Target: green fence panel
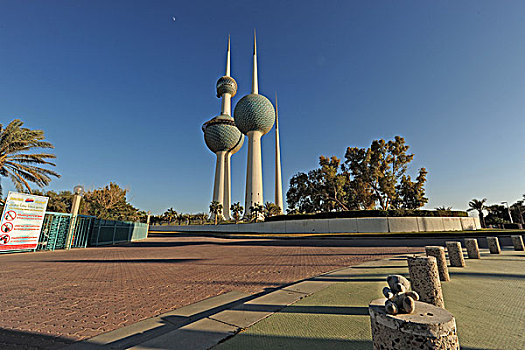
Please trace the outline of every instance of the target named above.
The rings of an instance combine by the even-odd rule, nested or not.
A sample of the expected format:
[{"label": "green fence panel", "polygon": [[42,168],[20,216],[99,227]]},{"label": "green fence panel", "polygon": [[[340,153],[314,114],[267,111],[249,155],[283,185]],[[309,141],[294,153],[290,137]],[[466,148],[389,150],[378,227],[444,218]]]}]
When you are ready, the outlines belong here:
[{"label": "green fence panel", "polygon": [[37,250],[47,250],[64,249],[66,245],[66,240],[70,222],[71,220],[71,214],[47,212],[44,218],[44,221],[40,235]]},{"label": "green fence panel", "polygon": [[133,241],[147,238],[148,229],[148,225],[143,223],[129,222],[95,219],[93,221],[93,227],[91,233],[91,237],[89,245],[93,246],[106,245],[110,245],[118,243],[132,242]]}]

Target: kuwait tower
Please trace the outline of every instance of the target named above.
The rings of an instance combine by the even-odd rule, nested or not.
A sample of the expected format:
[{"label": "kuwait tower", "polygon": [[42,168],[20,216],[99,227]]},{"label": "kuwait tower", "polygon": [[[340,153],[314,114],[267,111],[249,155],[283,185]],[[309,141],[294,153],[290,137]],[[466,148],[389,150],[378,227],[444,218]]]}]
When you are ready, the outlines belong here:
[{"label": "kuwait tower", "polygon": [[240,131],[248,137],[248,154],[245,201],[245,217],[250,217],[251,212],[250,207],[257,205],[264,205],[263,194],[262,162],[261,149],[261,137],[270,131],[275,121],[275,111],[273,105],[265,96],[258,94],[257,57],[256,39],[254,34],[253,65],[252,86],[251,94],[244,96],[236,105],[234,111],[234,116],[235,124]]},{"label": "kuwait tower", "polygon": [[217,81],[217,97],[222,98],[221,114],[207,122],[202,126],[205,142],[208,147],[217,157],[213,195],[213,201],[219,202],[223,208],[223,214],[220,219],[224,218],[230,221],[231,191],[231,167],[230,165],[231,155],[237,152],[242,146],[244,140],[244,136],[236,126],[234,120],[231,115],[231,98],[237,93],[237,83],[230,75],[230,40],[228,37],[228,44],[226,68],[226,74]]}]

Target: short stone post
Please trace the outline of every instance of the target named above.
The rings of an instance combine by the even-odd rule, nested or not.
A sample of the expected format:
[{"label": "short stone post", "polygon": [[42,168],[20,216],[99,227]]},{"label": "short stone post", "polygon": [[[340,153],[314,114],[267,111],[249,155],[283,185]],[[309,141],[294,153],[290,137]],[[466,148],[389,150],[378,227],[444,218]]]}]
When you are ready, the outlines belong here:
[{"label": "short stone post", "polygon": [[480,253],[478,244],[477,239],[473,238],[465,238],[464,240],[469,259],[480,259]]},{"label": "short stone post", "polygon": [[444,303],[438,269],[436,259],[435,257],[417,257],[416,256],[407,258],[412,289],[418,293],[420,298],[420,301],[428,303],[444,308]]},{"label": "short stone post", "polygon": [[458,350],[460,349],[455,320],[454,316],[446,310],[433,305],[417,301],[415,303],[415,311],[410,314],[403,314],[391,315],[386,313],[384,305],[386,299],[378,299],[372,301],[369,305],[369,312],[371,319],[371,326],[373,341],[373,346],[375,350],[384,349],[384,350],[405,349],[447,349]]},{"label": "short stone post", "polygon": [[499,243],[498,237],[487,237],[487,241],[490,253],[493,254],[500,254],[501,250]]},{"label": "short stone post", "polygon": [[425,246],[426,256],[432,256],[436,258],[437,265],[439,274],[440,281],[448,281],[450,280],[444,248],[440,246]]},{"label": "short stone post", "polygon": [[447,241],[446,244],[450,262],[451,266],[456,267],[465,267],[465,262],[462,250],[461,244],[460,242],[452,241]]},{"label": "short stone post", "polygon": [[521,235],[513,235],[511,236],[515,252],[516,251],[524,251],[525,249],[523,239]]}]

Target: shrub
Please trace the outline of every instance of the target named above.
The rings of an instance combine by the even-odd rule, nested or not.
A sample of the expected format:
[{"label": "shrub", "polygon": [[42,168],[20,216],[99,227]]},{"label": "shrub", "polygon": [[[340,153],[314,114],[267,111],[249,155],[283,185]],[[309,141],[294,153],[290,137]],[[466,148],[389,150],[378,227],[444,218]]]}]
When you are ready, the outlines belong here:
[{"label": "shrub", "polygon": [[467,212],[463,211],[442,210],[438,211],[430,210],[411,210],[397,209],[395,210],[355,210],[349,211],[327,212],[311,214],[298,214],[280,215],[267,218],[265,221],[269,222],[274,221],[296,220],[315,219],[324,219],[347,218],[379,217],[468,217]]}]

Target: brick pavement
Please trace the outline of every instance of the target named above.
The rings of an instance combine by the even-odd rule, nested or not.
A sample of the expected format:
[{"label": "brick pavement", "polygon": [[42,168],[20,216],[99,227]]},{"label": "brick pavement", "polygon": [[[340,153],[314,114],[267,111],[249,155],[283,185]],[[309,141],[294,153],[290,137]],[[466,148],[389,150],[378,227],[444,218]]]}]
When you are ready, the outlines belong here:
[{"label": "brick pavement", "polygon": [[358,246],[354,240],[310,239],[278,240],[227,239],[206,237],[176,236],[160,234],[141,242],[123,246],[30,253],[0,255],[0,293],[3,303],[0,325],[0,348],[11,349],[19,348],[32,349],[57,348],[70,342],[91,337],[210,297],[234,290],[253,293],[313,276],[338,268],[408,252],[422,251],[421,249],[400,246],[384,247]]}]

